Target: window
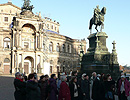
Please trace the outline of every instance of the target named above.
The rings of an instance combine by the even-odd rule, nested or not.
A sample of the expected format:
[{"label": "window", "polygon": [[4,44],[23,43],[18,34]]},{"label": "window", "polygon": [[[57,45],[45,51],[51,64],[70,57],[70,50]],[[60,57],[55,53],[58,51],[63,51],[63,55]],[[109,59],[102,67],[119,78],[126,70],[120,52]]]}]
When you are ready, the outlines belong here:
[{"label": "window", "polygon": [[52,24],[51,29],[53,29],[53,25]]},{"label": "window", "polygon": [[4,21],[7,22],[8,22],[8,17],[4,17]]},{"label": "window", "polygon": [[29,48],[29,43],[28,42],[24,42],[24,48]]},{"label": "window", "polygon": [[56,46],[56,51],[59,52],[60,50],[60,46],[58,42]]},{"label": "window", "polygon": [[57,27],[55,27],[55,32],[57,29]]},{"label": "window", "polygon": [[47,28],[49,29],[49,24],[47,24]]},{"label": "window", "polygon": [[4,41],[4,48],[8,48],[9,50],[10,46],[10,38],[5,38]]},{"label": "window", "polygon": [[63,44],[62,47],[62,51],[65,52],[65,44]]},{"label": "window", "polygon": [[10,62],[9,58],[5,58],[4,61],[4,63],[10,63]]},{"label": "window", "polygon": [[45,50],[45,42],[43,40],[43,50]]},{"label": "window", "polygon": [[53,50],[53,43],[51,41],[49,44],[49,51],[52,52]]},{"label": "window", "polygon": [[70,45],[68,45],[68,53],[70,53]]},{"label": "window", "polygon": [[52,73],[52,66],[50,66],[50,73]]}]

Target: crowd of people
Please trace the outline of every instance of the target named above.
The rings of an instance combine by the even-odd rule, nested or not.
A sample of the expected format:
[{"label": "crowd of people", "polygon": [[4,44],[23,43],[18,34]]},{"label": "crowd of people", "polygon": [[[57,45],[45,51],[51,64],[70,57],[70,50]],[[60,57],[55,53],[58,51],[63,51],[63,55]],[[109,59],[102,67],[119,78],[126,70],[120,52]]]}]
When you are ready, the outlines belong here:
[{"label": "crowd of people", "polygon": [[130,84],[128,80],[126,78],[124,73],[121,73],[121,75],[117,81],[115,82],[112,78],[110,74],[96,74],[96,72],[93,72],[91,77],[89,79],[89,76],[85,73],[79,76],[81,77],[78,76],[76,71],[73,71],[71,76],[68,76],[64,73],[58,75],[58,79],[56,76],[56,74],[52,74],[50,77],[50,79],[48,75],[41,75],[39,81],[36,73],[32,73],[28,75],[28,78],[25,74],[21,74],[20,72],[15,73],[14,85],[15,89],[14,95],[15,99],[16,100],[115,100],[115,96],[113,95],[117,94],[119,98],[119,100],[127,100],[127,98],[129,95],[130,88]]}]

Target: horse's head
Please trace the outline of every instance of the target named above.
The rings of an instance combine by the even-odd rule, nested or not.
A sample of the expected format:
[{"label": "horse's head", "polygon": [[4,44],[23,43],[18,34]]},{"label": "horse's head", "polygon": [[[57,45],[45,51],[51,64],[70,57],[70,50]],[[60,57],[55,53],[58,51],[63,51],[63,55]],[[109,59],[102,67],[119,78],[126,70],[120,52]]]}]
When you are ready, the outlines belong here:
[{"label": "horse's head", "polygon": [[106,14],[106,7],[103,7],[101,11],[102,14]]}]

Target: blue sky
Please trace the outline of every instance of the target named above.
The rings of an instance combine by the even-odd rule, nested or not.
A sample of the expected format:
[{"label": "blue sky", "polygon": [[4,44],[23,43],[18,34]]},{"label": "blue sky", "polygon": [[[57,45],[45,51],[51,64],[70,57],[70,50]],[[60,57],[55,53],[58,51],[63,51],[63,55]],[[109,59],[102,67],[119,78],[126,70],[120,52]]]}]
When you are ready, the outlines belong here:
[{"label": "blue sky", "polygon": [[[115,40],[117,44],[116,43],[116,47],[118,55],[118,61],[120,65],[124,65],[126,64],[130,65],[130,41],[129,43],[130,37],[129,27],[130,25],[130,8],[129,3],[130,5],[130,0],[31,0],[31,4],[34,5],[35,9],[34,7],[33,12],[35,13],[40,11],[42,14],[42,16],[46,16],[52,18],[50,19],[55,20],[60,23],[60,34],[68,36],[72,38],[82,39],[83,38],[87,38],[89,34],[90,33],[88,28],[89,26],[89,21],[93,15],[93,8],[95,8],[97,4],[101,10],[103,6],[106,7],[107,11],[106,12],[104,24],[104,29],[103,31],[107,33],[108,37],[107,42],[107,46],[109,50],[109,52],[112,52],[112,44],[113,40]],[[20,7],[23,5],[23,0],[12,0],[12,3]],[[0,3],[5,3],[9,1],[7,0],[0,0],[1,1]],[[89,42],[87,40],[87,48],[88,46]],[[95,32],[95,30],[92,31]]]}]

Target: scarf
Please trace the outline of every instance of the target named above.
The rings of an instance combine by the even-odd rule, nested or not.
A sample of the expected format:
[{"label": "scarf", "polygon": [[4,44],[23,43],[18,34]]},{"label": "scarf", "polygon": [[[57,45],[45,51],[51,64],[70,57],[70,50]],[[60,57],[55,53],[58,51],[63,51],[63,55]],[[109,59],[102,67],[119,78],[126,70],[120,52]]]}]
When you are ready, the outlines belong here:
[{"label": "scarf", "polygon": [[16,77],[16,79],[21,80],[19,81],[23,82],[23,80],[19,78]]}]

